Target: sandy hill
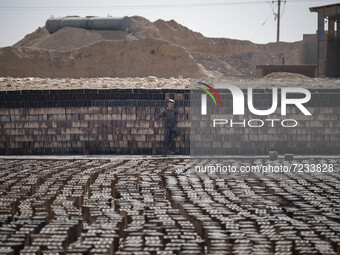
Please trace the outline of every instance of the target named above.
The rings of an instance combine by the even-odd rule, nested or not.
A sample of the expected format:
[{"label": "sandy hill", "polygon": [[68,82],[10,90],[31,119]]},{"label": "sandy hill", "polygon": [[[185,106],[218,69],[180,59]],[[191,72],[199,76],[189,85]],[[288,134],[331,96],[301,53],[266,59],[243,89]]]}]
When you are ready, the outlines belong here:
[{"label": "sandy hill", "polygon": [[134,16],[135,28],[133,34],[122,31],[108,31],[87,30],[76,28],[64,28],[52,34],[43,27],[26,36],[11,47],[0,48],[0,76],[25,77],[29,76],[48,77],[70,77],[74,78],[85,77],[142,77],[152,75],[160,77],[175,77],[180,76],[196,78],[206,76],[224,76],[237,75],[248,76],[254,74],[256,64],[280,64],[283,57],[286,64],[301,64],[302,42],[271,44],[255,44],[249,41],[236,40],[223,38],[208,38],[199,33],[192,31],[173,20],[168,21],[160,20],[152,22],[142,17]]}]

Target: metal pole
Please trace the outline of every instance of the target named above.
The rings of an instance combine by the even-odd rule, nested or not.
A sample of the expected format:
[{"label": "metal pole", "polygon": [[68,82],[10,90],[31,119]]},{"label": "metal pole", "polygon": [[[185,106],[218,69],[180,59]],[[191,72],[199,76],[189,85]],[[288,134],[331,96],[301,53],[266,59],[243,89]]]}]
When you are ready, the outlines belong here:
[{"label": "metal pole", "polygon": [[278,6],[277,21],[277,43],[279,42],[280,36],[280,10],[281,0],[278,0]]}]

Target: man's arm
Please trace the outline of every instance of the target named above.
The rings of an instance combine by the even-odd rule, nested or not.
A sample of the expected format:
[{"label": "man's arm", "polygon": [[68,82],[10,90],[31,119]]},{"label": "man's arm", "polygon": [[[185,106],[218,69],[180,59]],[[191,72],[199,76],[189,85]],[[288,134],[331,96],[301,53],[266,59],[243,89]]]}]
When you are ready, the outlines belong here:
[{"label": "man's arm", "polygon": [[164,119],[165,119],[166,115],[166,110],[163,110],[160,115],[161,118]]}]

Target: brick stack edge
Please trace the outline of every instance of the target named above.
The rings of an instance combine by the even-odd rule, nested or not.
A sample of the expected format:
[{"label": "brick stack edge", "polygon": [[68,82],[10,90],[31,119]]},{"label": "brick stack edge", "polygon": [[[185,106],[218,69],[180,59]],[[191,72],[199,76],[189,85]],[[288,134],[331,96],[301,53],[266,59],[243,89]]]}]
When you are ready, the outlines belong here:
[{"label": "brick stack edge", "polygon": [[[190,90],[164,89],[119,89],[109,90],[52,90],[0,91],[0,155],[14,154],[162,154],[163,138],[163,122],[159,117],[160,111],[164,109],[166,98],[174,98],[177,104],[180,135],[174,142],[177,154],[189,154],[190,150]],[[337,154],[340,150],[340,90],[312,90],[312,100],[306,105],[313,115],[305,122],[305,115],[295,112],[284,118],[294,118],[302,123],[300,127],[288,130],[281,127],[270,129],[229,128],[230,136],[229,154],[267,154],[269,150],[276,150],[280,153],[319,154]],[[272,114],[271,118],[283,118],[278,114]]]}]

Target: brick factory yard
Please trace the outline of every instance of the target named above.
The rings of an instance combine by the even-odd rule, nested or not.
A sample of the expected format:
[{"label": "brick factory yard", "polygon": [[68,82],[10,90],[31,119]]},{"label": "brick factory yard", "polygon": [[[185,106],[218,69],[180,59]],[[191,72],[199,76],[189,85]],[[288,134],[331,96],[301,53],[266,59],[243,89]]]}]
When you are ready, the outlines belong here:
[{"label": "brick factory yard", "polygon": [[[332,164],[335,171],[328,173],[295,173],[275,175],[248,174],[233,176],[223,179],[215,176],[203,177],[188,172],[190,157],[114,156],[101,156],[95,157],[83,156],[49,157],[1,156],[0,164],[0,254],[38,254],[137,254],[316,254],[340,254],[340,205],[339,201],[340,159],[319,156],[309,157],[297,157],[296,162],[304,164]],[[236,166],[257,163],[268,163],[267,159],[259,157],[234,157],[225,159],[228,163]],[[284,163],[282,158],[272,163]]]}]

